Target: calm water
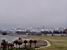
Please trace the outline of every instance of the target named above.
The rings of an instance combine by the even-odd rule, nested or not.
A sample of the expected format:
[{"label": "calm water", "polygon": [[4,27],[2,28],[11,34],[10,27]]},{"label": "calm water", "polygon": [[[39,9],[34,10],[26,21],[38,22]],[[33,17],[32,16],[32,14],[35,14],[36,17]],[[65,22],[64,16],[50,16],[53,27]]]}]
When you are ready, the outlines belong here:
[{"label": "calm water", "polygon": [[11,42],[17,38],[19,37],[14,36],[4,35],[0,35],[0,41],[1,43],[2,39],[5,39],[9,42]]},{"label": "calm water", "polygon": [[11,42],[17,39],[19,38],[17,37],[22,37],[22,41],[23,40],[27,39],[26,40],[32,39],[28,36],[24,35],[17,35],[13,36],[5,35],[0,35],[0,44],[3,38],[4,39],[8,41],[9,42]]}]

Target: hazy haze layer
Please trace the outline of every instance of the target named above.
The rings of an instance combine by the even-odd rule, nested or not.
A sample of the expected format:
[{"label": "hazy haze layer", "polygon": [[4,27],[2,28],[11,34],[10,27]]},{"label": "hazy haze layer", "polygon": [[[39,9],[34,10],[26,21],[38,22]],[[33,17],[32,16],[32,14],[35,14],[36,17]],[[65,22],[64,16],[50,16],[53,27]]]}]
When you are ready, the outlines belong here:
[{"label": "hazy haze layer", "polygon": [[[18,26],[18,24],[21,28],[21,26],[25,26],[40,25],[51,25],[63,27],[63,26],[66,27],[67,23],[67,0],[0,0],[0,23],[1,25],[0,26],[4,26],[8,25],[15,26],[15,25]],[[5,24],[7,25],[4,25]]]}]

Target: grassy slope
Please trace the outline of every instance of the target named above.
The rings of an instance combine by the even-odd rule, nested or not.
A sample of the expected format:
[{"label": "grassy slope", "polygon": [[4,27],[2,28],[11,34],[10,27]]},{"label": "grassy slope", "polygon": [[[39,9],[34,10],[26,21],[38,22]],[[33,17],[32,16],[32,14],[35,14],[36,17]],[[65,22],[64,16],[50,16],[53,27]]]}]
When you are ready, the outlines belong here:
[{"label": "grassy slope", "polygon": [[32,38],[37,39],[43,40],[47,39],[48,40],[51,42],[51,46],[50,47],[37,49],[38,50],[67,50],[67,37],[58,37],[54,36],[56,37],[52,37],[48,36],[50,37],[44,36],[32,36]]}]

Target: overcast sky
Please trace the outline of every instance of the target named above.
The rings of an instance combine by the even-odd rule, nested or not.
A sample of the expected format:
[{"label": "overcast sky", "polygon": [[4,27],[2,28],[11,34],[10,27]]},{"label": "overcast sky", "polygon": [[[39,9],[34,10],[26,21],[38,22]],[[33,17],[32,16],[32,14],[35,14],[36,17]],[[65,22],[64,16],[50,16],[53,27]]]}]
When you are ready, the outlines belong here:
[{"label": "overcast sky", "polygon": [[67,22],[67,0],[0,0],[0,24],[1,24],[5,25],[3,24],[11,25],[18,25],[22,26],[29,25],[56,25],[54,26],[60,25],[60,27],[65,26],[66,28]]}]

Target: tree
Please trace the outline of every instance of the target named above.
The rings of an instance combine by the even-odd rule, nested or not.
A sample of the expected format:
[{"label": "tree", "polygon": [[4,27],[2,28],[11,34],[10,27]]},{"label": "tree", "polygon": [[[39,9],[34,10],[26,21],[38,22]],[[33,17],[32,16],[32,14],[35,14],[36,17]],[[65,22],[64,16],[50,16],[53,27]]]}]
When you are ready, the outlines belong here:
[{"label": "tree", "polygon": [[9,49],[13,49],[14,45],[13,43],[8,43],[8,49],[11,48]]},{"label": "tree", "polygon": [[19,49],[20,47],[21,44],[22,46],[22,39],[20,37],[18,40]]},{"label": "tree", "polygon": [[52,33],[52,36],[54,36],[54,33]]},{"label": "tree", "polygon": [[30,40],[29,42],[30,44],[30,48],[32,46],[33,40]]},{"label": "tree", "polygon": [[67,29],[65,29],[64,28],[63,33],[66,34],[67,37]]},{"label": "tree", "polygon": [[8,42],[6,40],[2,40],[1,45],[1,46],[3,50],[7,50]]},{"label": "tree", "polygon": [[26,49],[26,45],[28,41],[26,40],[24,40],[25,47]]},{"label": "tree", "polygon": [[16,40],[13,42],[16,46],[17,49],[18,41],[18,40]]},{"label": "tree", "polygon": [[34,40],[33,42],[35,45],[35,49],[36,47],[37,40]]},{"label": "tree", "polygon": [[2,35],[7,35],[7,32],[3,31],[5,32],[2,32]]}]

